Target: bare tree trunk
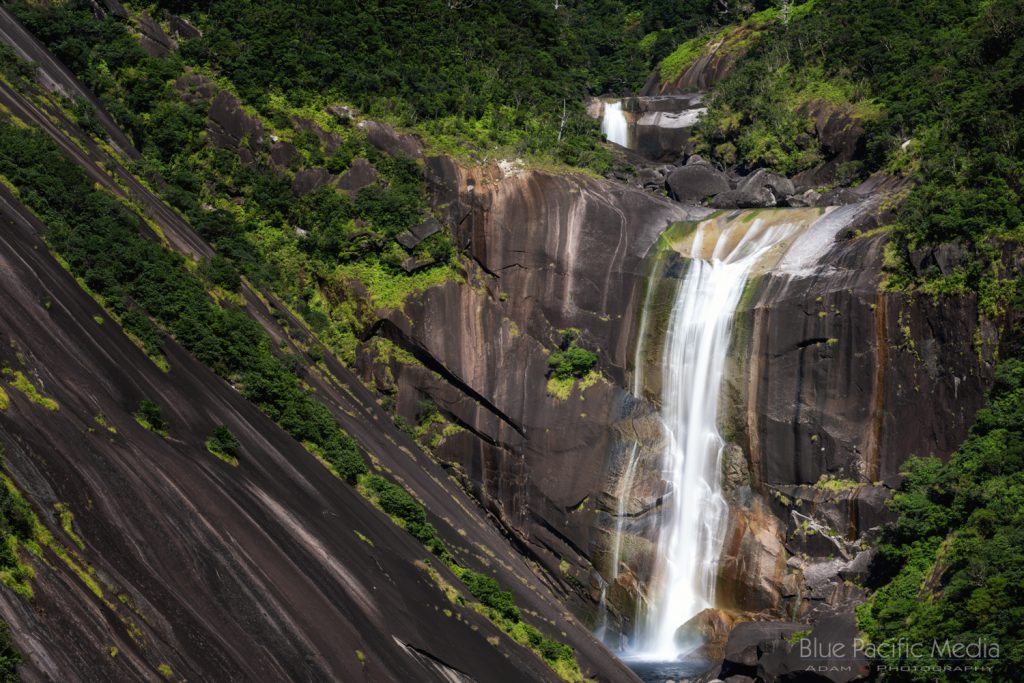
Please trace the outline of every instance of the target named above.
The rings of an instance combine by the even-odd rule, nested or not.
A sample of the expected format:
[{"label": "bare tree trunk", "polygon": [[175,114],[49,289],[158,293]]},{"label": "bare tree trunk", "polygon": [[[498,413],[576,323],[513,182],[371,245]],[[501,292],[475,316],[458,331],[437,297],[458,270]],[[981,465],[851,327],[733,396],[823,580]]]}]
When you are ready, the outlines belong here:
[{"label": "bare tree trunk", "polygon": [[561,119],[559,129],[557,140],[560,144],[563,134],[563,132],[566,121],[567,115],[566,101],[563,98],[563,110]]}]

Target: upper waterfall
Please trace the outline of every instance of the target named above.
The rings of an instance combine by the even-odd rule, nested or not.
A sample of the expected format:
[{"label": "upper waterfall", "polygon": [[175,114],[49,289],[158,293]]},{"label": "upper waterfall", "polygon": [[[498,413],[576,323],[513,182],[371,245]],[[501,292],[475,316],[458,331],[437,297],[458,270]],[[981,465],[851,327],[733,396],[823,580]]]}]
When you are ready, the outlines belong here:
[{"label": "upper waterfall", "polygon": [[606,136],[607,140],[624,147],[631,148],[630,127],[622,107],[622,100],[605,102],[603,113],[601,128],[602,133]]}]

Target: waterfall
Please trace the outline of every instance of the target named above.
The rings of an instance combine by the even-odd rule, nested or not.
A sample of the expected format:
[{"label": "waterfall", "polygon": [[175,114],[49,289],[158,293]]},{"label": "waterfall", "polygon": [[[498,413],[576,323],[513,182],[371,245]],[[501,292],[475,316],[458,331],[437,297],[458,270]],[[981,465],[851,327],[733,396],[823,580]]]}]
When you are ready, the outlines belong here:
[{"label": "waterfall", "polygon": [[777,212],[770,218],[722,218],[701,222],[691,237],[688,268],[679,285],[669,318],[662,358],[663,375],[661,417],[667,444],[662,460],[667,491],[661,516],[656,564],[650,581],[644,623],[639,625],[630,658],[655,661],[672,661],[700,645],[677,642],[677,629],[704,609],[714,606],[716,571],[728,509],[720,489],[720,456],[724,442],[718,430],[719,401],[734,314],[750,272],[768,252],[811,222]]},{"label": "waterfall", "polygon": [[630,128],[623,111],[621,101],[605,102],[601,127],[601,131],[609,141],[628,148],[630,147]]}]

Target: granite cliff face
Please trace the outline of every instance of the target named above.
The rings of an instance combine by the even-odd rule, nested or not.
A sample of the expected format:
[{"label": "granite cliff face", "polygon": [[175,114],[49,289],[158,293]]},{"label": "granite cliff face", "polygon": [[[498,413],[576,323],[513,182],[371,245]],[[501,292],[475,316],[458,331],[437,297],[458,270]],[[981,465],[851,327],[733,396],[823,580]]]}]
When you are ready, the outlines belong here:
[{"label": "granite cliff face", "polygon": [[[435,192],[461,243],[473,258],[467,286],[451,282],[414,297],[402,310],[383,317],[374,330],[410,352],[417,361],[390,367],[398,412],[413,421],[420,401],[430,398],[461,430],[441,443],[434,455],[451,467],[530,555],[536,557],[580,597],[588,599],[594,522],[605,477],[605,461],[613,433],[612,422],[627,394],[622,390],[631,361],[631,331],[637,317],[645,254],[668,224],[702,213],[617,184],[583,177],[539,173],[466,172],[445,159],[429,159]],[[583,345],[600,352],[599,377],[576,383],[566,399],[548,394],[548,357],[565,328],[579,328]],[[377,357],[364,354],[361,367],[365,378],[383,385]]]},{"label": "granite cliff face", "polygon": [[[600,622],[597,605],[603,594],[612,622],[628,633],[650,569],[662,487],[658,468],[663,436],[657,422],[658,348],[647,349],[641,399],[631,396],[637,331],[658,236],[672,222],[698,219],[707,211],[671,203],[609,181],[535,173],[467,172],[444,160],[430,159],[436,200],[474,260],[467,287],[452,283],[424,292],[399,312],[383,317],[376,331],[408,349],[419,362],[391,367],[399,412],[413,420],[418,401],[430,397],[464,429],[435,450],[526,551],[552,571],[585,614]],[[884,232],[851,238],[856,227],[877,223],[883,192],[828,213],[775,267],[751,280],[738,312],[730,354],[723,427],[730,442],[722,466],[732,513],[721,561],[719,594],[723,606],[748,615],[800,618],[841,609],[861,594],[843,579],[863,578],[869,558],[862,550],[889,514],[884,505],[903,461],[912,454],[948,455],[967,431],[988,382],[995,333],[980,328],[973,300],[913,297],[881,291]],[[577,327],[586,345],[599,351],[602,379],[559,399],[546,391],[546,355],[557,343],[558,329]],[[623,474],[632,466],[634,478],[620,515]],[[664,265],[665,282],[678,278],[684,263]],[[609,556],[617,534],[624,561],[618,565]],[[373,376],[372,357],[365,357],[363,377]],[[919,409],[924,396],[935,409]]]}]

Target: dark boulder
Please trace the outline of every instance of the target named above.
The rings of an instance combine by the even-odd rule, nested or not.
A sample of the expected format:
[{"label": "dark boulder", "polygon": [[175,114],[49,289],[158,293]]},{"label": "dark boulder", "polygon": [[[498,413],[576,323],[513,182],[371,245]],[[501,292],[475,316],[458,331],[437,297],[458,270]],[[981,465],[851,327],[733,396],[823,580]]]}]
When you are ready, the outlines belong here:
[{"label": "dark boulder", "polygon": [[167,55],[177,47],[176,43],[163,29],[157,21],[147,14],[142,14],[138,19],[137,23],[141,36],[141,44],[144,50],[151,56],[157,57]]},{"label": "dark boulder", "polygon": [[873,560],[877,553],[877,548],[870,548],[858,554],[839,571],[839,577],[845,581],[850,581],[859,584],[864,584],[870,574],[870,567]]},{"label": "dark boulder", "polygon": [[799,188],[806,189],[827,185],[835,180],[840,166],[863,157],[863,142],[864,132],[863,122],[850,108],[819,100],[802,107],[800,113],[810,118],[813,122],[819,148],[825,160],[822,164],[798,174],[793,178]]},{"label": "dark boulder", "polygon": [[855,648],[859,635],[854,614],[850,612],[825,618],[815,623],[810,633],[798,639],[794,638],[761,644],[763,651],[757,666],[758,678],[768,681],[847,683],[866,679],[870,673],[870,662],[862,656],[858,657]]},{"label": "dark boulder", "polygon": [[208,140],[219,148],[236,149],[246,146],[254,153],[263,150],[263,139],[264,131],[262,123],[258,118],[246,114],[237,99],[228,92],[221,91],[215,97],[209,111],[207,124]]},{"label": "dark boulder", "polygon": [[279,168],[285,168],[289,167],[298,154],[297,149],[291,143],[280,141],[273,144],[270,149],[270,159],[272,164]]},{"label": "dark boulder", "polygon": [[368,186],[378,181],[378,175],[375,168],[368,160],[360,158],[354,161],[348,170],[339,177],[336,185],[338,189],[351,195]]},{"label": "dark boulder", "polygon": [[441,225],[435,218],[431,218],[402,232],[396,239],[403,247],[410,251],[420,244],[425,239],[441,230]]},{"label": "dark boulder", "polygon": [[292,189],[297,196],[303,196],[312,192],[330,183],[333,178],[326,168],[312,168],[299,171],[293,180]]},{"label": "dark boulder", "polygon": [[169,27],[172,33],[179,39],[189,39],[201,37],[202,35],[201,31],[186,20],[176,15],[170,15],[169,20]]},{"label": "dark boulder", "polygon": [[368,140],[373,146],[391,156],[402,154],[415,158],[422,158],[422,146],[420,142],[415,136],[407,134],[400,134],[389,125],[373,121],[364,121],[357,125],[365,131]]},{"label": "dark boulder", "polygon": [[818,206],[822,195],[813,189],[809,189],[800,194],[794,194],[787,197],[785,201],[787,205],[794,208],[811,207]]},{"label": "dark boulder", "polygon": [[719,194],[731,190],[727,175],[708,164],[692,164],[674,170],[667,178],[665,183],[671,197],[681,202],[700,202]]},{"label": "dark boulder", "polygon": [[412,273],[432,265],[436,262],[435,259],[427,257],[425,258],[409,257],[402,262],[402,268],[408,273]]},{"label": "dark boulder", "polygon": [[724,659],[719,676],[723,678],[736,675],[756,676],[758,662],[763,653],[762,644],[785,639],[807,626],[795,623],[760,621],[740,623],[733,628],[726,643],[723,658]]},{"label": "dark boulder", "polygon": [[328,154],[332,154],[341,145],[342,139],[338,134],[326,131],[314,121],[305,117],[293,116],[291,121],[297,130],[302,132],[311,133],[316,136],[320,144]]},{"label": "dark boulder", "polygon": [[752,189],[742,189],[728,190],[714,196],[710,204],[714,208],[726,209],[747,208],[764,208],[776,206],[776,198],[768,188],[763,186]]},{"label": "dark boulder", "polygon": [[851,161],[857,156],[859,144],[864,133],[863,122],[851,112],[823,100],[812,103],[805,111],[814,120],[815,132],[823,152],[827,159],[842,162]]},{"label": "dark boulder", "polygon": [[960,243],[946,243],[933,247],[914,250],[910,255],[911,264],[918,275],[923,275],[930,271],[936,270],[942,275],[947,276],[952,274],[957,268],[965,265],[970,262],[970,255],[966,248]]},{"label": "dark boulder", "polygon": [[636,184],[645,188],[652,187],[659,188],[663,186],[665,175],[652,168],[641,168],[637,173],[635,180]]},{"label": "dark boulder", "polygon": [[216,84],[206,76],[198,74],[189,74],[178,77],[175,81],[173,86],[182,99],[189,103],[193,103],[199,101],[211,101],[218,91]]},{"label": "dark boulder", "polygon": [[773,195],[777,201],[794,194],[796,190],[792,181],[784,176],[772,172],[765,169],[759,169],[753,173],[741,179],[736,189],[744,191],[755,191],[766,187]]},{"label": "dark boulder", "polygon": [[780,681],[810,683],[847,683],[866,679],[870,672],[870,663],[854,649],[859,636],[853,612],[845,612],[823,618],[812,626],[807,624],[774,622],[748,622],[737,625],[729,636],[721,669],[717,673],[718,678],[727,681],[737,680]]},{"label": "dark boulder", "polygon": [[129,19],[130,15],[125,7],[117,0],[103,0],[103,4],[112,15],[120,19]]}]

